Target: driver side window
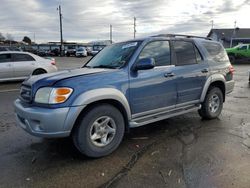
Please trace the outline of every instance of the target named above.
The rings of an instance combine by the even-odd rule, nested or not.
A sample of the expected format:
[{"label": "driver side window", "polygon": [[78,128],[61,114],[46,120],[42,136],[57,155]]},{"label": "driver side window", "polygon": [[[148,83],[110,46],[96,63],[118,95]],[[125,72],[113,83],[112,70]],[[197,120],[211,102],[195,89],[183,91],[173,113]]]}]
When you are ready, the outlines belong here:
[{"label": "driver side window", "polygon": [[240,47],[239,46],[239,50],[247,50],[247,45],[245,45]]},{"label": "driver side window", "polygon": [[170,48],[169,41],[153,41],[155,42],[150,42],[150,43],[146,45],[140,54],[138,60],[145,58],[154,58],[155,62],[155,66],[166,66],[171,64],[170,57],[171,53],[170,52]]}]

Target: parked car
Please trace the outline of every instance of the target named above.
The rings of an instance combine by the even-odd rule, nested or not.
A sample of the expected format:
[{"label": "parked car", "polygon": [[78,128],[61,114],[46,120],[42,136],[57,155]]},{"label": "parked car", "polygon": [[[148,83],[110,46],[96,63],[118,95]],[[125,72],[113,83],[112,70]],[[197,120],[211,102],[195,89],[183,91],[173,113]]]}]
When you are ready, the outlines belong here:
[{"label": "parked car", "polygon": [[101,157],[112,153],[119,145],[122,140],[125,131],[129,129],[190,112],[198,110],[200,116],[206,119],[214,119],[220,115],[227,93],[232,92],[234,85],[233,74],[234,70],[223,47],[220,43],[206,39],[188,36],[168,35],[161,35],[152,37],[117,43],[106,47],[94,57],[81,69],[69,70],[30,78],[23,82],[19,99],[15,100],[15,111],[18,123],[24,130],[33,135],[41,137],[66,137],[71,136],[76,147],[82,154],[92,157]]},{"label": "parked car", "polygon": [[235,61],[241,59],[250,60],[250,44],[242,44],[238,45],[232,48],[226,48],[226,50],[227,52],[231,63],[235,63]]},{"label": "parked car", "polygon": [[65,53],[67,57],[71,56],[75,56],[76,54],[76,49],[74,48],[68,48],[65,52]]},{"label": "parked car", "polygon": [[57,71],[57,68],[55,64],[55,60],[53,59],[45,59],[31,53],[25,52],[6,51],[4,52],[0,52],[0,81],[8,81],[19,80],[23,80],[27,78],[31,75],[37,75],[47,73],[51,73]]},{"label": "parked car", "polygon": [[0,52],[3,51],[22,51],[20,48],[12,46],[0,46]]},{"label": "parked car", "polygon": [[92,47],[86,47],[88,57],[89,56],[91,55]]},{"label": "parked car", "polygon": [[90,53],[91,56],[94,56],[98,53],[104,48],[107,46],[105,45],[95,45],[92,47],[92,51]]},{"label": "parked car", "polygon": [[76,57],[87,57],[87,51],[85,47],[81,47],[77,49],[76,52]]}]

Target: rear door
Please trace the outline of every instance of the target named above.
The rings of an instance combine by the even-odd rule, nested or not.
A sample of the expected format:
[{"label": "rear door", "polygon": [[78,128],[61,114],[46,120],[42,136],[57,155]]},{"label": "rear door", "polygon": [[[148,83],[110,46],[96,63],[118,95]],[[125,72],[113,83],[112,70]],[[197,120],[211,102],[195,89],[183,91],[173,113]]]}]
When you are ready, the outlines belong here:
[{"label": "rear door", "polygon": [[11,55],[10,53],[6,53],[4,54],[0,54],[0,79],[13,78],[14,71],[11,60]]},{"label": "rear door", "polygon": [[15,77],[25,77],[29,76],[33,72],[36,67],[36,62],[34,58],[31,55],[27,54],[17,53],[13,53],[12,55],[13,60],[14,74]]},{"label": "rear door", "polygon": [[177,89],[177,108],[179,104],[180,105],[191,104],[196,103],[199,101],[202,91],[204,85],[209,72],[208,66],[207,62],[203,61],[201,54],[197,48],[192,41],[183,41],[173,41],[173,43],[176,59],[176,66],[175,70]]}]

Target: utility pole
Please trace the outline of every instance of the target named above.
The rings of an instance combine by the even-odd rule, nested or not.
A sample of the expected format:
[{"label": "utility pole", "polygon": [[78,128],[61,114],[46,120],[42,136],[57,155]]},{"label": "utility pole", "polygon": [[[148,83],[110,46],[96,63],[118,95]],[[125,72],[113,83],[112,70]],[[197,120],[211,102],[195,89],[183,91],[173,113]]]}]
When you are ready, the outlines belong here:
[{"label": "utility pole", "polygon": [[214,20],[212,20],[211,23],[211,29],[215,28],[214,27]]},{"label": "utility pole", "polygon": [[110,23],[110,41],[112,45],[112,25]]},{"label": "utility pole", "polygon": [[236,26],[237,22],[235,20],[234,24],[234,28],[233,33],[231,37],[230,46],[230,48],[232,48],[233,42],[233,38],[235,37],[236,31]]},{"label": "utility pole", "polygon": [[63,42],[62,27],[62,16],[61,11],[61,7],[60,4],[58,9],[59,11],[60,28],[60,54],[62,57],[63,53]]},{"label": "utility pole", "polygon": [[35,33],[35,31],[33,37],[34,37],[33,41],[34,39],[34,44],[36,39]]},{"label": "utility pole", "polygon": [[136,17],[134,17],[134,40],[136,36]]}]

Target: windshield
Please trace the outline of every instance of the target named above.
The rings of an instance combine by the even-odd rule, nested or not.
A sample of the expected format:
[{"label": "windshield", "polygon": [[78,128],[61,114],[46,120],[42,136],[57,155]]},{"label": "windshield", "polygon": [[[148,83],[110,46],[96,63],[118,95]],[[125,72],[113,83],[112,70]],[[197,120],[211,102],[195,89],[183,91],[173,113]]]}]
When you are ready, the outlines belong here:
[{"label": "windshield", "polygon": [[111,45],[106,47],[101,51],[92,59],[91,59],[89,63],[87,63],[86,67],[95,68],[119,68],[129,61],[131,57],[139,45],[139,42],[122,42],[124,43],[119,43]]},{"label": "windshield", "polygon": [[77,51],[84,51],[86,49],[82,47],[80,48],[78,48]]}]

